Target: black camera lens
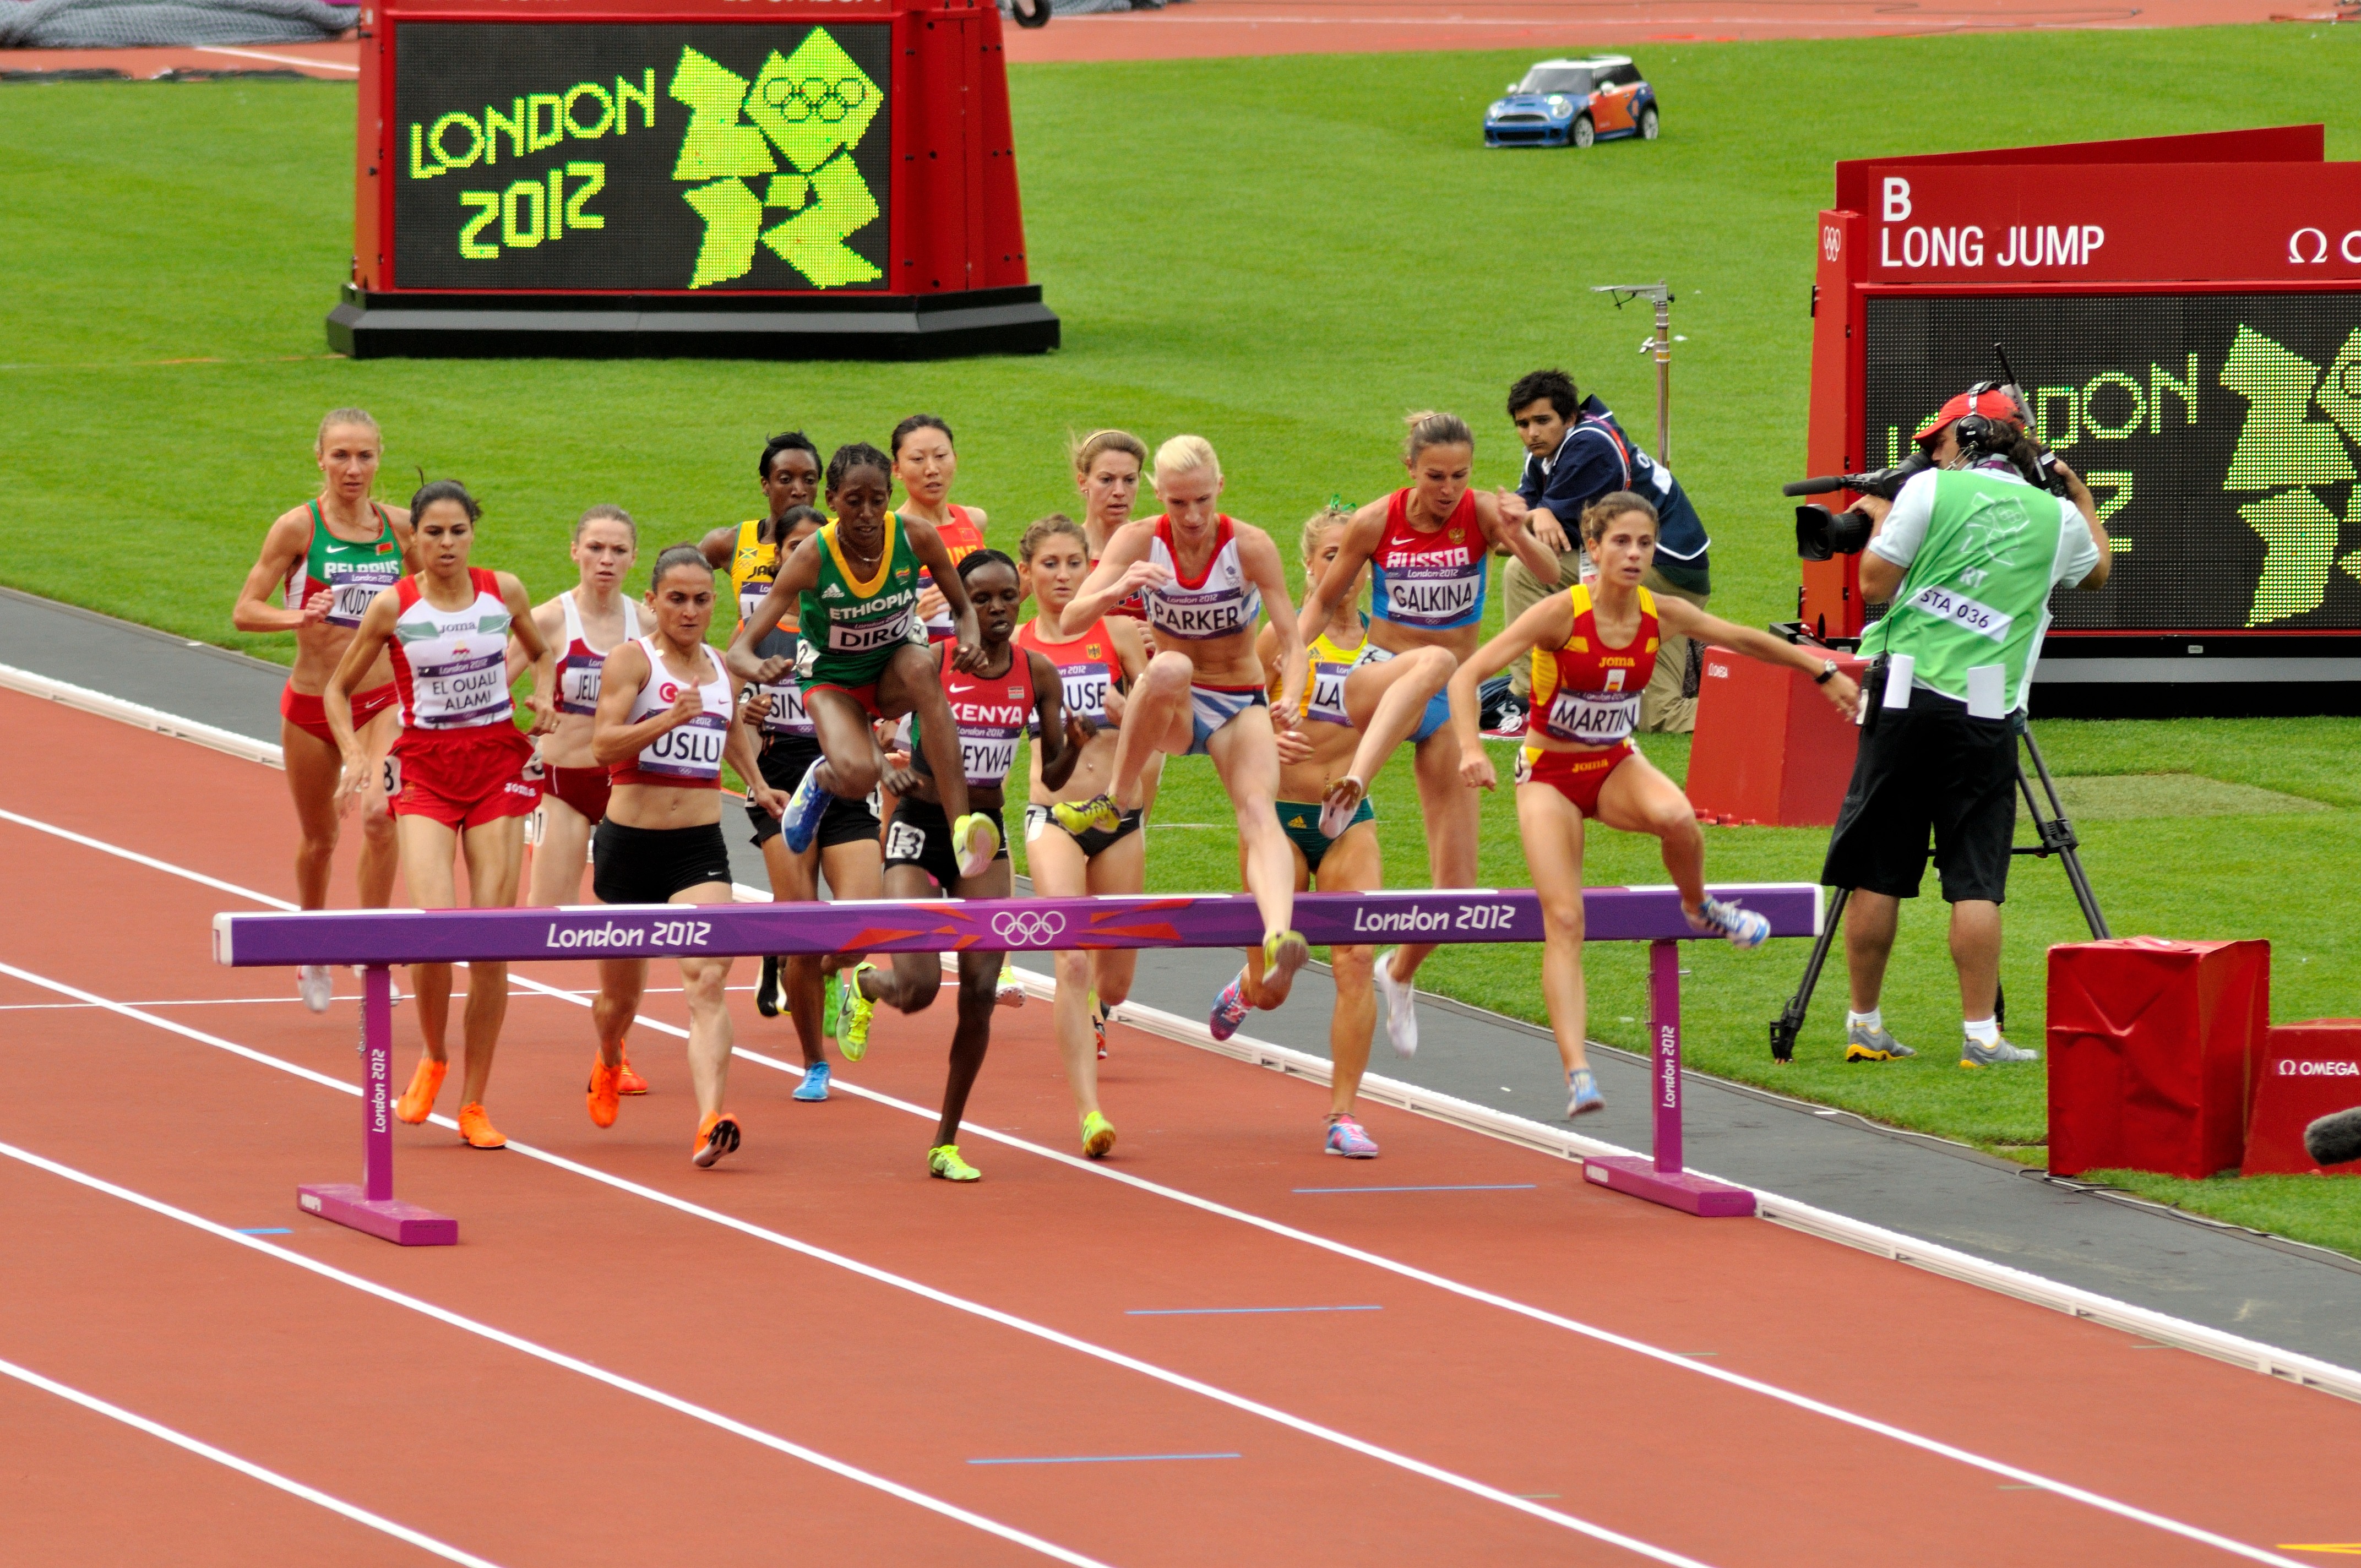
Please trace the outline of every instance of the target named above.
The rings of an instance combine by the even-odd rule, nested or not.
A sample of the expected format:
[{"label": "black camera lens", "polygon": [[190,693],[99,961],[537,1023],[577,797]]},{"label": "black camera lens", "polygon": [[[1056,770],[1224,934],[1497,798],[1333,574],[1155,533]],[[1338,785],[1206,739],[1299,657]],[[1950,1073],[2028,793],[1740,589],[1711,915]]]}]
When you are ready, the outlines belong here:
[{"label": "black camera lens", "polygon": [[1873,521],[1865,513],[1855,509],[1837,513],[1819,504],[1803,504],[1795,508],[1795,535],[1799,558],[1823,562],[1838,554],[1856,554],[1865,548],[1873,530]]}]

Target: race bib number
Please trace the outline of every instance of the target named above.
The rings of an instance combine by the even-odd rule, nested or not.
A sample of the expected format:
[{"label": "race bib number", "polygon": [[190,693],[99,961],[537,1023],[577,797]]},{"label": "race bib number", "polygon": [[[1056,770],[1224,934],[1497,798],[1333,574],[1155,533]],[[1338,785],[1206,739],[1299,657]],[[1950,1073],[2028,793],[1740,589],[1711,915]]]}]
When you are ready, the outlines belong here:
[{"label": "race bib number", "polygon": [[1088,664],[1073,669],[1060,669],[1061,698],[1066,712],[1099,723],[1104,721],[1106,698],[1112,685],[1104,665]]},{"label": "race bib number", "polygon": [[1909,601],[1910,606],[1998,643],[2005,640],[2014,619],[1953,589],[1938,585],[1929,585]]},{"label": "race bib number", "polygon": [[829,628],[829,651],[843,653],[865,653],[889,648],[908,639],[912,618],[906,609],[902,613],[881,620],[850,623],[832,623]]},{"label": "race bib number", "polygon": [[1641,696],[1637,692],[1570,692],[1562,690],[1554,695],[1545,720],[1546,732],[1557,739],[1586,745],[1608,745],[1629,738],[1636,729]]},{"label": "race bib number", "polygon": [[1312,687],[1305,713],[1312,719],[1340,724],[1350,724],[1345,701],[1345,685],[1353,666],[1323,662],[1313,664],[1312,674]]},{"label": "race bib number", "polygon": [[332,624],[357,628],[369,605],[387,584],[372,580],[346,580],[335,587],[327,620]]},{"label": "race bib number", "polygon": [[770,585],[769,578],[758,580],[751,580],[742,587],[739,595],[739,618],[741,623],[751,620],[767,594]]},{"label": "race bib number", "polygon": [[815,727],[805,707],[800,688],[790,681],[774,685],[761,685],[755,689],[769,698],[771,707],[763,727],[769,733],[806,736],[815,734]]},{"label": "race bib number", "polygon": [[685,777],[708,778],[718,776],[724,751],[728,722],[719,715],[707,712],[661,735],[642,749],[636,764],[641,772]]},{"label": "race bib number", "polygon": [[1387,619],[1398,621],[1422,622],[1450,620],[1471,614],[1476,607],[1479,579],[1471,576],[1423,579],[1389,576]]},{"label": "race bib number", "polygon": [[381,765],[381,784],[385,796],[390,802],[399,796],[401,790],[401,761],[398,756],[389,753],[383,760]]},{"label": "race bib number", "polygon": [[963,733],[961,740],[964,772],[970,785],[990,785],[1003,783],[1012,767],[1016,742],[1015,736],[972,736]]},{"label": "race bib number", "polygon": [[897,819],[887,826],[885,857],[886,861],[917,861],[923,859],[927,837],[922,829]]}]

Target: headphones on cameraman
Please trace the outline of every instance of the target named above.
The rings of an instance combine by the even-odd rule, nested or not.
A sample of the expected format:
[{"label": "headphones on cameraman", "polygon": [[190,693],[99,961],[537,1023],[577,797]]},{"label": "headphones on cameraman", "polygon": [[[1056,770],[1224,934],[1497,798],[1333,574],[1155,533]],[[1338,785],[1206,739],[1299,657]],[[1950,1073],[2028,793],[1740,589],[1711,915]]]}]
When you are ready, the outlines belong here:
[{"label": "headphones on cameraman", "polygon": [[[1971,454],[1985,456],[1993,455],[2009,443],[2016,426],[1971,411],[1954,421],[1951,427],[1963,458]],[[1988,380],[1975,384],[1967,392],[1971,411],[1976,401],[1988,392],[2010,390],[2006,383]]]}]

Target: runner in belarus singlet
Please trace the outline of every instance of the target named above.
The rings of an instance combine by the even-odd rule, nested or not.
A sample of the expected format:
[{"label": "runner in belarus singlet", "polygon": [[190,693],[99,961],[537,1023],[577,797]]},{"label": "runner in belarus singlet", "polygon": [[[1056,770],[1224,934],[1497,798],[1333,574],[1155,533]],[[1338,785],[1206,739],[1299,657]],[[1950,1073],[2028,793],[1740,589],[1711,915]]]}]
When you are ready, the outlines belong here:
[{"label": "runner in belarus singlet", "polygon": [[325,622],[349,630],[358,627],[362,616],[376,595],[402,578],[405,567],[400,545],[386,510],[372,501],[369,508],[380,525],[379,536],[371,543],[353,543],[335,537],[326,527],[317,499],[308,503],[313,527],[307,554],[289,572],[283,600],[290,608],[299,608],[324,588],[335,594]]},{"label": "runner in belarus singlet", "polygon": [[897,648],[912,641],[920,571],[897,515],[888,512],[885,521],[885,543],[874,577],[857,580],[839,544],[839,524],[829,523],[816,535],[820,546],[817,587],[804,595],[799,616],[800,644],[795,674],[806,693],[817,685],[845,689],[873,709],[873,687]]}]

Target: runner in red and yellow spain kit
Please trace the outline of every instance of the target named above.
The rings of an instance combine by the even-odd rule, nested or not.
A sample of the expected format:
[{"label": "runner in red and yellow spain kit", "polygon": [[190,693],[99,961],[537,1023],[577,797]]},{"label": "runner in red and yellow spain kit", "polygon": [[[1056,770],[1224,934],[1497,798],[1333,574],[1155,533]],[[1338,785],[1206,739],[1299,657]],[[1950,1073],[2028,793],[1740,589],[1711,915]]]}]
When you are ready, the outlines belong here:
[{"label": "runner in red and yellow spain kit", "polygon": [[1516,768],[1516,806],[1526,858],[1545,918],[1543,990],[1567,1080],[1569,1118],[1604,1105],[1585,1055],[1586,998],[1582,968],[1584,831],[1587,819],[1656,837],[1693,930],[1723,935],[1740,948],[1758,947],[1769,932],[1761,915],[1706,895],[1703,838],[1683,792],[1630,743],[1662,633],[1666,631],[1811,674],[1839,709],[1853,712],[1859,691],[1822,652],[1719,620],[1679,599],[1656,598],[1640,585],[1655,550],[1657,521],[1653,504],[1633,492],[1618,491],[1593,502],[1581,520],[1581,537],[1598,572],[1594,587],[1578,586],[1543,599],[1465,660],[1448,685],[1451,713],[1465,784],[1489,791],[1498,782],[1480,733],[1478,685],[1519,659],[1530,657],[1533,685],[1532,719]]}]

